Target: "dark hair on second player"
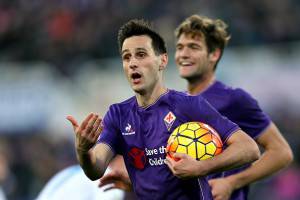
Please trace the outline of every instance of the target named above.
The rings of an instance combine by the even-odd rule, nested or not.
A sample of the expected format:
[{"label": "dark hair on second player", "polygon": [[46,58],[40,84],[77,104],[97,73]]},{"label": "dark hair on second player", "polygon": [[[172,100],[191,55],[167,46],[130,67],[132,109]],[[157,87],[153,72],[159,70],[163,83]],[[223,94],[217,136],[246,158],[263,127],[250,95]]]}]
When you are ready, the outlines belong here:
[{"label": "dark hair on second player", "polygon": [[221,55],[219,59],[216,63],[214,67],[214,71],[223,53],[223,51],[225,47],[230,39],[230,36],[226,30],[227,26],[228,27],[226,23],[219,19],[214,20],[204,16],[194,15],[192,15],[184,20],[176,29],[175,32],[175,36],[178,40],[182,34],[192,34],[192,37],[199,35],[204,38],[208,49],[209,54],[210,53],[214,51],[218,48],[221,50]]},{"label": "dark hair on second player", "polygon": [[145,35],[150,37],[152,41],[152,46],[156,55],[161,55],[159,54],[167,53],[165,41],[163,39],[158,33],[154,31],[150,23],[142,19],[133,19],[124,24],[119,30],[118,34],[118,38],[119,52],[121,53],[124,40],[130,37],[134,36],[138,36]]}]

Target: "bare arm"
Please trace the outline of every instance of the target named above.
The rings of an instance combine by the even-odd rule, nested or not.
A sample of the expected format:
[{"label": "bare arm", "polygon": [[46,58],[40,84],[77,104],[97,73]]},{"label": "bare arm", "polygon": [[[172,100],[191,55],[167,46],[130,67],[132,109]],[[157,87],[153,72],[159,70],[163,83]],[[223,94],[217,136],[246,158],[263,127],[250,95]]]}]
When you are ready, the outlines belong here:
[{"label": "bare arm", "polygon": [[198,177],[207,175],[215,172],[222,171],[238,167],[247,163],[255,161],[259,158],[259,150],[254,140],[250,138],[247,134],[240,130],[233,133],[227,141],[228,146],[222,153],[217,156],[210,159],[205,160],[201,161],[197,161],[185,154],[176,153],[172,156],[181,160],[176,162],[172,159],[167,157],[167,163],[169,167],[175,176],[182,178],[191,177]]},{"label": "bare arm", "polygon": [[79,126],[76,120],[72,116],[68,116],[67,119],[71,122],[76,136],[75,141],[76,154],[78,161],[85,173],[91,180],[95,180],[100,178],[104,173],[111,159],[113,158],[114,154],[108,145],[100,143],[96,145],[98,137],[102,131],[101,123],[102,119],[98,115],[91,113],[85,119]]},{"label": "bare arm", "polygon": [[91,149],[87,152],[79,152],[77,149],[77,158],[78,160],[80,165],[87,176],[88,177],[92,180],[96,180],[102,177],[110,161],[113,157],[114,155],[109,146],[105,144],[101,143],[96,145],[93,149]]},{"label": "bare arm", "polygon": [[103,176],[100,180],[99,187],[106,185],[111,184],[111,187],[107,188],[110,189],[117,188],[122,189],[126,191],[132,191],[132,185],[127,171],[125,165],[123,158],[123,156],[118,155],[110,162],[109,167],[110,171]]},{"label": "bare arm", "polygon": [[216,173],[215,172],[227,170],[239,167],[243,165],[254,161],[258,159],[260,154],[258,147],[254,140],[248,136],[245,132],[244,132],[240,130],[236,132],[226,141],[228,146],[220,155],[215,157],[211,159],[205,160],[209,170],[206,174]]},{"label": "bare arm", "polygon": [[289,145],[279,131],[276,126],[272,123],[262,135],[257,139],[257,143],[263,147],[264,151],[260,159],[255,162],[247,169],[237,174],[227,177],[228,181],[234,185],[234,189],[237,189],[256,181],[271,175],[285,167],[292,162],[293,158],[293,154],[291,149]]},{"label": "bare arm", "polygon": [[291,150],[288,144],[279,131],[276,126],[272,123],[265,131],[257,140],[257,143],[261,145],[264,149],[264,152],[260,158],[260,159],[253,163],[250,167],[243,171],[229,176],[224,178],[219,178],[210,180],[209,183],[212,189],[212,193],[215,199],[220,199],[225,200],[229,199],[233,191],[251,183],[273,174],[288,165],[293,159],[293,155]]}]

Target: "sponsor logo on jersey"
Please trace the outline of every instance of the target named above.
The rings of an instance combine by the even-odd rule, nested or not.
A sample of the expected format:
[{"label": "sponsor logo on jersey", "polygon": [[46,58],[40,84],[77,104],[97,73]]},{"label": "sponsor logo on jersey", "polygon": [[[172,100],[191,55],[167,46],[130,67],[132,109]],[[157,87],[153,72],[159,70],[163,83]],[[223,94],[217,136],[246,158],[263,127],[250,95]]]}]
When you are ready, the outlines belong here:
[{"label": "sponsor logo on jersey", "polygon": [[164,117],[164,121],[166,126],[168,130],[169,132],[173,124],[176,119],[176,117],[170,110],[167,115]]},{"label": "sponsor logo on jersey", "polygon": [[132,165],[137,169],[141,170],[144,169],[146,164],[147,160],[145,153],[145,151],[139,148],[135,147],[133,147],[133,149],[132,147],[128,153],[129,160]]},{"label": "sponsor logo on jersey", "polygon": [[122,132],[122,135],[126,135],[126,136],[130,135],[134,135],[135,133],[135,132],[132,127],[128,122],[127,125],[125,128],[125,132]]}]

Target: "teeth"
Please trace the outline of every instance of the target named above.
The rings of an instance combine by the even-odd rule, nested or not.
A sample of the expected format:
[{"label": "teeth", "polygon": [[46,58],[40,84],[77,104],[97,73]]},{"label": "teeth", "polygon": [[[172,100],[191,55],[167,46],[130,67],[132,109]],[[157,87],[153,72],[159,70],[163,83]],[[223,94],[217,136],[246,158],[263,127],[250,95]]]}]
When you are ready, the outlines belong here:
[{"label": "teeth", "polygon": [[192,63],[190,62],[185,61],[180,63],[182,65],[192,65]]}]

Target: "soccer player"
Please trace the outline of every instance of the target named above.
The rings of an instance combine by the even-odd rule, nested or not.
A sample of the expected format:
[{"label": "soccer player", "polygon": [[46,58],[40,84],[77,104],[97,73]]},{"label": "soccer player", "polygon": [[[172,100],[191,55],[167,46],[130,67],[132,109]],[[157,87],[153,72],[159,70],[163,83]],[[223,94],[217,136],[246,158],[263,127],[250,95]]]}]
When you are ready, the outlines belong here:
[{"label": "soccer player", "polygon": [[204,98],[223,115],[240,126],[241,129],[254,139],[265,150],[259,160],[252,164],[239,169],[224,172],[211,177],[209,182],[215,200],[228,200],[226,199],[238,200],[247,199],[248,189],[249,184],[263,178],[271,175],[288,165],[292,161],[293,157],[292,152],[288,144],[276,126],[270,119],[261,109],[255,99],[242,89],[234,89],[217,80],[215,74],[217,65],[230,38],[226,30],[227,26],[222,20],[214,20],[203,16],[193,15],[184,20],[178,27],[175,32],[177,40],[175,58],[179,71],[180,76],[187,80],[187,92],[192,95],[196,95],[200,94]]},{"label": "soccer player", "polygon": [[[210,188],[205,176],[211,173],[237,167],[255,160],[259,157],[259,150],[254,141],[235,124],[220,115],[207,101],[200,97],[196,97],[165,88],[163,81],[163,72],[167,65],[168,60],[164,40],[142,20],[132,20],[121,27],[118,35],[119,47],[122,59],[124,72],[135,95],[124,102],[111,105],[103,120],[96,114],[90,113],[82,123],[78,124],[74,117],[68,115],[67,119],[72,123],[76,138],[75,146],[78,160],[85,173],[90,179],[95,180],[102,176],[109,163],[116,154],[122,154],[133,186],[133,190],[139,199],[212,199]],[[190,121],[200,121],[211,125],[219,134],[224,144],[228,146],[221,154],[213,158],[202,161],[198,161],[184,154],[175,154],[174,157],[181,160],[177,161],[170,159],[165,160],[165,147],[170,134],[178,125]]]}]

